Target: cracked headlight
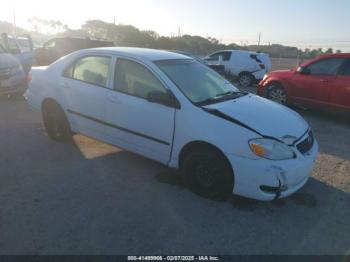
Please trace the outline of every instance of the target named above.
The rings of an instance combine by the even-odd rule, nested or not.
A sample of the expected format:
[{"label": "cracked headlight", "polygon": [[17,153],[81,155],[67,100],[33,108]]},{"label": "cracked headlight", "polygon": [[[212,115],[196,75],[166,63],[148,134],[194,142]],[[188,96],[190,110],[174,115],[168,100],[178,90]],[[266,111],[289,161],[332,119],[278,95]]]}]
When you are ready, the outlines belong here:
[{"label": "cracked headlight", "polygon": [[257,139],[253,139],[249,141],[249,145],[253,153],[258,156],[264,158],[272,160],[283,160],[295,158],[295,154],[291,148],[287,145],[286,144],[273,139],[263,138],[259,138]]}]

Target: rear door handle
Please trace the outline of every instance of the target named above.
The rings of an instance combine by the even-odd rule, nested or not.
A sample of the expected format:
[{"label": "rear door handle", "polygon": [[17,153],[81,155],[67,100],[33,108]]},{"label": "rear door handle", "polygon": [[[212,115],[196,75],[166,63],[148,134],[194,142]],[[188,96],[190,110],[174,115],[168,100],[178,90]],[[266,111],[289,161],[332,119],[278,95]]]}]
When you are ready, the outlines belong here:
[{"label": "rear door handle", "polygon": [[327,79],[321,79],[320,82],[324,83],[328,83],[330,81]]}]

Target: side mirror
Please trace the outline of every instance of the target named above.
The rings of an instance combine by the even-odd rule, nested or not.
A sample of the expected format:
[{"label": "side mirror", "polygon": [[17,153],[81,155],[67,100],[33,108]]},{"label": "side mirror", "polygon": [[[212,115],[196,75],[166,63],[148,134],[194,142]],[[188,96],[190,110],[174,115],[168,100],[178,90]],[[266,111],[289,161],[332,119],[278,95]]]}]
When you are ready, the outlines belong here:
[{"label": "side mirror", "polygon": [[148,92],[147,101],[148,101],[152,103],[156,103],[164,105],[170,107],[178,109],[180,109],[180,105],[179,103],[172,93],[168,92],[166,93],[159,91],[153,91],[149,93]]},{"label": "side mirror", "polygon": [[305,67],[301,66],[302,67],[298,67],[297,72],[300,74],[309,75],[311,73],[309,69]]}]

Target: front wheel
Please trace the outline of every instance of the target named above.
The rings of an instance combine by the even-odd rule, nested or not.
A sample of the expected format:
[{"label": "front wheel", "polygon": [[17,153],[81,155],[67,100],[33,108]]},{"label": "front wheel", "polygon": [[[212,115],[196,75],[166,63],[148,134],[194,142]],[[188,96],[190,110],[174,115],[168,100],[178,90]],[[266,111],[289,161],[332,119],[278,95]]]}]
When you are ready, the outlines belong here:
[{"label": "front wheel", "polygon": [[184,160],[183,171],[186,182],[190,189],[199,195],[208,198],[218,200],[223,200],[232,194],[234,181],[231,166],[225,157],[221,153],[214,149],[210,148],[205,148],[188,153]]},{"label": "front wheel", "polygon": [[281,85],[277,84],[272,84],[268,89],[267,93],[266,94],[266,98],[268,98],[268,99],[283,105],[286,105],[287,103],[287,94],[285,90]]},{"label": "front wheel", "polygon": [[253,83],[253,76],[251,74],[247,73],[241,73],[238,78],[238,83],[239,81],[240,86],[244,87],[248,87],[252,85]]},{"label": "front wheel", "polygon": [[68,142],[72,139],[72,134],[69,123],[64,112],[60,106],[57,103],[51,102],[44,104],[42,112],[43,118],[43,123],[49,137],[54,140],[60,142]]}]

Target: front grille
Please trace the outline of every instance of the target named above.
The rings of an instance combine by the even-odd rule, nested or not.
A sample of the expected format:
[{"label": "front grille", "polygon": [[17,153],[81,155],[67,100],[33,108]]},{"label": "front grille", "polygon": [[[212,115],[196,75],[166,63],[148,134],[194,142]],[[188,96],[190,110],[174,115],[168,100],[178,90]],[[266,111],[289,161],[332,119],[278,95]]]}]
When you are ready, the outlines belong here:
[{"label": "front grille", "polygon": [[314,137],[312,131],[309,131],[308,135],[303,141],[298,144],[297,145],[297,149],[303,154],[304,154],[310,151],[314,143]]}]

